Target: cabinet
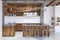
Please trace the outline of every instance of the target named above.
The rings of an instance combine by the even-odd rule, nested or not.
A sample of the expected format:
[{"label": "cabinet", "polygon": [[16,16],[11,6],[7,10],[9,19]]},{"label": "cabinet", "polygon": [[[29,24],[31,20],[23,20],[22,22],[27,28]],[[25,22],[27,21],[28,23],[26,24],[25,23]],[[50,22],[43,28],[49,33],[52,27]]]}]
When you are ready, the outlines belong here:
[{"label": "cabinet", "polygon": [[35,37],[40,36],[49,36],[49,26],[24,26],[23,35],[25,37],[29,36],[30,38],[32,36],[33,37],[37,36]]},{"label": "cabinet", "polygon": [[33,27],[31,26],[27,27],[29,26],[24,26],[23,35],[25,37],[29,36],[32,37],[33,37]]},{"label": "cabinet", "polygon": [[13,26],[3,26],[2,34],[3,38],[4,36],[6,37],[10,36],[8,37],[12,36],[15,36],[15,27]]}]

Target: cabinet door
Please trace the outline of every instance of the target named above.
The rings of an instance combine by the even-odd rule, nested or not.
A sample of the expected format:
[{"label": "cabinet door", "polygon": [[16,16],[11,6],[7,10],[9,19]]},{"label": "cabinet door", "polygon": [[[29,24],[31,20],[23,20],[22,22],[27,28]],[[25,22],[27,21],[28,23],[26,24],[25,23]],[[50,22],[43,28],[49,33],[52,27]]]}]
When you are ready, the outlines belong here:
[{"label": "cabinet door", "polygon": [[11,26],[9,28],[9,36],[14,36],[15,34],[15,27]]},{"label": "cabinet door", "polygon": [[25,26],[23,31],[23,35],[24,37],[28,36],[32,37],[33,36],[33,32],[32,27],[28,26],[30,27],[26,26]]},{"label": "cabinet door", "polygon": [[3,26],[2,36],[9,36],[9,30],[8,32],[9,28],[7,26]]},{"label": "cabinet door", "polygon": [[4,37],[10,36],[14,36],[15,35],[15,31],[13,26],[3,26],[3,30],[2,28],[3,32],[2,30],[2,36],[6,36]]}]

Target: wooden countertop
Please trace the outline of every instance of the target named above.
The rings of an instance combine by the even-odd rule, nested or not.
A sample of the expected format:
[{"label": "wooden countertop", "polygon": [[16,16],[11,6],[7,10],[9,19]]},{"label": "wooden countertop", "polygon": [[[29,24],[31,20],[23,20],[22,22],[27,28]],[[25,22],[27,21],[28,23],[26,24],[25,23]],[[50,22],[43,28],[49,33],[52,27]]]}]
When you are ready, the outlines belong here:
[{"label": "wooden countertop", "polygon": [[38,23],[16,23],[23,26],[48,26],[50,25]]},{"label": "wooden countertop", "polygon": [[[38,23],[16,23],[13,25],[17,25],[28,26],[48,26],[50,25]],[[7,26],[13,26],[11,25],[7,24],[9,25],[4,25]]]}]

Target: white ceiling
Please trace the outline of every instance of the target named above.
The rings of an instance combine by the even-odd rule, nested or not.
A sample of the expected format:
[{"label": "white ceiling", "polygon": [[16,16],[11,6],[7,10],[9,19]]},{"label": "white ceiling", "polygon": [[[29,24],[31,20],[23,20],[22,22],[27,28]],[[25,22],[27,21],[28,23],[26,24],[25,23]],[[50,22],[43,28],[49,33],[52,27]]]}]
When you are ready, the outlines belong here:
[{"label": "white ceiling", "polygon": [[[43,4],[47,5],[53,1],[54,0],[17,0],[18,2],[17,3],[26,3],[24,2],[29,3],[45,3]],[[6,0],[8,1],[15,1],[13,0]],[[9,2],[12,3],[14,2]],[[20,1],[21,2],[19,2],[19,1]],[[58,0],[58,2],[59,2],[59,1]],[[5,0],[4,0],[4,1],[5,1]]]}]

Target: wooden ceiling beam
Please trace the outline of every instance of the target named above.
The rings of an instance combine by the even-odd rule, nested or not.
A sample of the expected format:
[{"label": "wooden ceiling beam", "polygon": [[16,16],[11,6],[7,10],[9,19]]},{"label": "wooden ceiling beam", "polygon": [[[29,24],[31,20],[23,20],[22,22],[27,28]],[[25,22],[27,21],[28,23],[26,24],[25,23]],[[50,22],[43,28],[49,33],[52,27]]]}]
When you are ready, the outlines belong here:
[{"label": "wooden ceiling beam", "polygon": [[54,0],[50,2],[47,6],[49,6],[57,0]]},{"label": "wooden ceiling beam", "polygon": [[60,3],[60,2],[56,4],[57,5],[59,5]]},{"label": "wooden ceiling beam", "polygon": [[52,6],[59,5],[60,4],[60,0],[55,0],[54,2],[49,5]]},{"label": "wooden ceiling beam", "polygon": [[59,2],[57,0],[50,5],[53,6],[57,4]]},{"label": "wooden ceiling beam", "polygon": [[45,0],[1,0],[4,1],[47,1]]}]

